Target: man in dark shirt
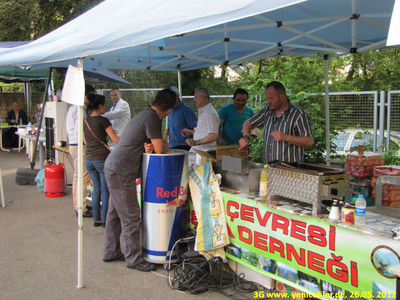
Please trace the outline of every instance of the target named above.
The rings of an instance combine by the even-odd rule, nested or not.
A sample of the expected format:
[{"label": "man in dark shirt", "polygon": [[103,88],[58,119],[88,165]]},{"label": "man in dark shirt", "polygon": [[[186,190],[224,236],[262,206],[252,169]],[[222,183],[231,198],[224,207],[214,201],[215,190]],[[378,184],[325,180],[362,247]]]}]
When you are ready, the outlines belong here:
[{"label": "man in dark shirt", "polygon": [[[167,88],[157,93],[156,97],[151,106],[142,111],[129,121],[118,143],[108,157],[105,163],[104,170],[110,194],[109,203],[109,207],[105,226],[106,230],[103,252],[103,261],[108,262],[119,260],[125,260],[128,268],[135,269],[141,271],[151,271],[155,269],[155,265],[144,261],[141,256],[140,231],[139,227],[140,221],[140,210],[136,194],[136,180],[140,177],[141,169],[141,164],[143,152],[150,153],[154,152],[158,154],[164,153],[169,150],[169,146],[167,142],[162,140],[162,132],[161,120],[167,116],[176,102],[176,94]],[[125,243],[124,254],[122,253],[120,245],[120,235],[122,234]],[[151,143],[147,143],[150,139]]]},{"label": "man in dark shirt", "polygon": [[[6,122],[10,125],[19,125],[21,122],[24,126],[28,124],[28,118],[26,112],[20,110],[20,106],[18,102],[14,102],[13,105],[13,109],[7,112]],[[6,140],[6,144],[10,147],[18,148],[19,146],[18,144],[19,140],[18,135],[14,134],[17,130],[17,128],[10,128],[3,134],[5,134]]]}]

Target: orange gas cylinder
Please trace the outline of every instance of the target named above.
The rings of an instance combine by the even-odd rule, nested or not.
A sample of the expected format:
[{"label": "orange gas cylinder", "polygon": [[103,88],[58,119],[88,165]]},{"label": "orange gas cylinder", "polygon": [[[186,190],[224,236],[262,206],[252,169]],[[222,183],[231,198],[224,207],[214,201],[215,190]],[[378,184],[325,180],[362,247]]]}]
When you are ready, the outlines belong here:
[{"label": "orange gas cylinder", "polygon": [[51,162],[53,161],[49,161],[46,165],[45,170],[45,178],[44,182],[45,196],[48,197],[60,197],[64,196],[65,185],[64,176],[64,170],[62,162],[58,165]]}]

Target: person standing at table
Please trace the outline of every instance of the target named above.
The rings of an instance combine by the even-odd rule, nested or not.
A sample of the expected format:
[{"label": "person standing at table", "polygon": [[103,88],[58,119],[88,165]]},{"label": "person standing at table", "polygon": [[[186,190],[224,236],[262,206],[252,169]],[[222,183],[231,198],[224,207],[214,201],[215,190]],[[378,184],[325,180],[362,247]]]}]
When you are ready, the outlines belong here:
[{"label": "person standing at table", "polygon": [[[106,160],[104,170],[110,194],[109,207],[106,222],[103,252],[103,262],[125,260],[128,268],[134,269],[145,272],[154,270],[157,266],[145,261],[141,255],[140,230],[140,208],[137,200],[136,189],[136,180],[140,177],[143,152],[161,154],[169,150],[168,142],[162,140],[162,119],[166,117],[176,102],[176,94],[168,88],[158,92],[155,99],[151,105],[130,120],[120,140]],[[124,240],[124,254],[122,253],[120,239],[121,233]]]},{"label": "person standing at table", "polygon": [[181,131],[186,128],[192,129],[197,126],[197,121],[196,116],[192,108],[187,105],[180,100],[180,92],[176,87],[172,86],[168,88],[175,92],[176,96],[176,104],[172,109],[168,117],[168,123],[167,127],[164,132],[164,140],[168,140],[167,139],[169,135],[169,145],[171,149],[177,149],[190,150],[190,146],[184,141],[191,137],[188,135],[182,136]]},{"label": "person standing at table", "polygon": [[[22,123],[23,125],[27,125],[28,123],[28,118],[26,112],[22,110],[20,110],[20,105],[18,102],[14,102],[13,105],[13,109],[7,112],[6,121],[9,125],[18,125]],[[17,128],[10,128],[4,132],[4,134],[6,138],[6,144],[9,148],[10,147],[18,148],[19,138],[15,133],[17,130]]]},{"label": "person standing at table", "polygon": [[280,82],[274,81],[266,85],[265,94],[268,104],[253,116],[243,123],[243,138],[239,139],[240,146],[239,150],[247,148],[250,141],[250,130],[255,127],[263,126],[264,150],[264,164],[277,160],[281,162],[302,162],[304,157],[304,147],[309,147],[313,145],[314,141],[309,118],[306,112],[302,109],[292,104],[286,95],[284,86]]},{"label": "person standing at table", "polygon": [[37,109],[37,113],[36,114],[31,116],[31,121],[32,125],[35,124],[36,124],[37,128],[39,125],[40,120],[41,122],[41,129],[44,130],[45,128],[45,117],[43,113],[43,117],[41,120],[41,114],[42,104],[38,104],[36,105]]},{"label": "person standing at table", "polygon": [[[198,118],[197,127],[193,130],[188,128],[182,129],[182,135],[193,135],[193,138],[186,139],[187,144],[192,147],[190,151],[195,153],[194,149],[203,150],[203,151],[216,150],[216,141],[218,138],[219,123],[219,119],[218,115],[216,111],[212,106],[210,102],[210,94],[208,89],[203,86],[199,86],[195,91],[194,100],[195,104],[198,109]],[[197,154],[196,160],[196,164],[200,164],[201,157]]]},{"label": "person standing at table", "polygon": [[220,127],[219,131],[218,140],[219,145],[230,145],[239,144],[239,140],[243,137],[242,131],[243,123],[252,116],[254,115],[254,110],[247,105],[248,93],[245,89],[239,88],[234,92],[233,102],[223,106],[219,111]]},{"label": "person standing at table", "polygon": [[121,137],[124,130],[131,118],[131,114],[129,104],[121,98],[121,94],[119,90],[115,88],[110,91],[110,96],[113,103],[112,107],[111,107],[109,112],[106,112],[103,116],[107,118],[111,121],[112,126],[117,135],[117,136]]},{"label": "person standing at table", "polygon": [[[72,190],[73,194],[73,202],[76,214],[78,216],[78,153],[78,143],[81,143],[83,147],[83,184],[82,188],[83,198],[83,217],[92,217],[91,207],[87,206],[86,197],[87,191],[87,187],[90,182],[90,177],[86,170],[85,163],[85,146],[83,142],[78,140],[78,122],[84,122],[78,119],[78,113],[79,105],[74,105],[69,108],[66,119],[66,127],[68,139],[69,148],[69,152],[73,160],[74,173]],[[84,102],[86,107],[89,102],[87,96],[96,92],[93,86],[86,84],[85,89]],[[86,117],[86,109],[84,109],[84,117]]]},{"label": "person standing at table", "polygon": [[[92,201],[92,209],[94,225],[96,227],[101,226],[105,227],[105,223],[108,209],[109,193],[104,173],[104,163],[110,152],[110,150],[107,145],[107,136],[109,136],[114,143],[118,143],[120,138],[116,135],[109,120],[101,115],[106,112],[105,97],[102,95],[89,94],[88,96],[89,102],[87,108],[90,114],[85,120],[83,129],[86,147],[86,162],[85,160],[86,169],[92,181],[93,186]],[[100,201],[102,205],[102,207],[100,211]]]}]

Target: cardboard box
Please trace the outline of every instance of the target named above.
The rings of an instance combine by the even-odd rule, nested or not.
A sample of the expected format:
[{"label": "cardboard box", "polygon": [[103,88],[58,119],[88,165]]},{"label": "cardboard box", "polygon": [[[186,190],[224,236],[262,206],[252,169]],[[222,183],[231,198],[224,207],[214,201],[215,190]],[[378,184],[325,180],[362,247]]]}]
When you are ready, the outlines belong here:
[{"label": "cardboard box", "polygon": [[211,162],[222,160],[222,156],[225,155],[230,155],[236,157],[243,158],[247,160],[248,158],[248,149],[239,151],[238,153],[238,150],[240,146],[238,145],[231,145],[227,146],[217,146],[216,150],[210,151],[195,150],[201,157],[201,164],[202,164],[208,161]]},{"label": "cardboard box", "polygon": [[356,160],[347,158],[346,160],[346,164],[349,164],[359,166],[379,166],[384,164],[386,159],[382,158],[370,160]]}]

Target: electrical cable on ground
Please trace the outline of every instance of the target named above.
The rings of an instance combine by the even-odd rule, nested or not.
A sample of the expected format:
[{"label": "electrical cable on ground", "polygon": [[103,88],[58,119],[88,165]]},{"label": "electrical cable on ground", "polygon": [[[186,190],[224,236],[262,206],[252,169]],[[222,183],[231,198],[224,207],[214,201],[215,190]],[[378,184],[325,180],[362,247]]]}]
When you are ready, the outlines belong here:
[{"label": "electrical cable on ground", "polygon": [[[254,282],[245,280],[243,273],[237,275],[228,264],[218,257],[208,260],[196,251],[188,251],[182,255],[183,259],[183,263],[171,265],[169,262],[167,281],[169,288],[181,291],[188,291],[193,294],[199,294],[211,290],[216,291],[232,299],[254,299],[254,292],[259,290],[260,285]],[[184,239],[180,239],[175,243],[171,252],[172,253],[176,245]],[[268,298],[258,298],[261,299],[270,299]]]}]

